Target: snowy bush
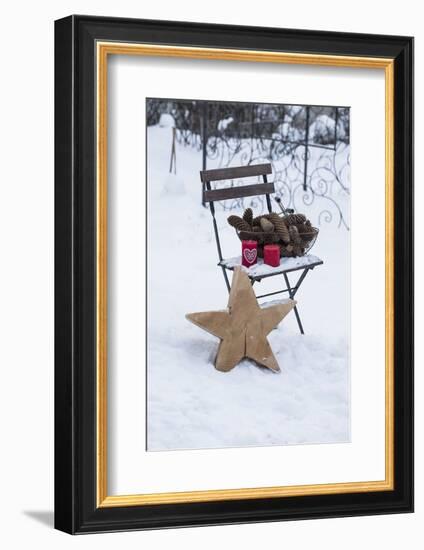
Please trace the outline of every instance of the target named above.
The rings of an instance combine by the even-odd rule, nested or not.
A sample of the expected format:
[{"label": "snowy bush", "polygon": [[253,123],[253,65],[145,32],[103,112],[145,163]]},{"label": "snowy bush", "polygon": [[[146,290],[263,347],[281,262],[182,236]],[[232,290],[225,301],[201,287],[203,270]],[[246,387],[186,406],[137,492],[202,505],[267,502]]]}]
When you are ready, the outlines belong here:
[{"label": "snowy bush", "polygon": [[[309,132],[309,137],[311,141],[325,145],[334,144],[336,135],[335,136],[336,120],[325,114],[322,114],[317,116],[314,122],[310,125]],[[345,139],[345,131],[340,121],[338,121],[337,130],[337,139]]]},{"label": "snowy bush", "polygon": [[171,114],[167,113],[162,113],[159,120],[159,126],[162,127],[175,127],[175,120],[173,116]]},{"label": "snowy bush", "polygon": [[234,121],[233,117],[229,117],[224,119],[223,119],[218,122],[217,128],[219,132],[224,132],[230,124]]}]

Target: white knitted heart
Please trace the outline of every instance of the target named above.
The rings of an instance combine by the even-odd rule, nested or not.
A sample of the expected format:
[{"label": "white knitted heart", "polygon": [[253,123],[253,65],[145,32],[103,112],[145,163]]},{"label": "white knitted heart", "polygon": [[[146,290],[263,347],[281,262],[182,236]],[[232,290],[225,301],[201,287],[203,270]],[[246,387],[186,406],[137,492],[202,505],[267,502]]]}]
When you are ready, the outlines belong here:
[{"label": "white knitted heart", "polygon": [[255,249],[249,249],[245,248],[243,252],[245,260],[250,264],[252,264],[255,262],[257,255],[257,250]]}]

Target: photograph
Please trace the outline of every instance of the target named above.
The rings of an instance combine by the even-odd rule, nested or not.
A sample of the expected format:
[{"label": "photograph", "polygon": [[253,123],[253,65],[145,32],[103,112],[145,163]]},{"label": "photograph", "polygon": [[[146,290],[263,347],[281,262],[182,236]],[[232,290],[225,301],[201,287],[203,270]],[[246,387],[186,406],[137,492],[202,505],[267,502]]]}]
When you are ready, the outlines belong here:
[{"label": "photograph", "polygon": [[146,271],[147,275],[146,358],[147,451],[165,451],[241,447],[347,443],[351,440],[350,397],[350,297],[351,219],[350,134],[351,108],[341,105],[276,104],[156,97],[146,98]]}]

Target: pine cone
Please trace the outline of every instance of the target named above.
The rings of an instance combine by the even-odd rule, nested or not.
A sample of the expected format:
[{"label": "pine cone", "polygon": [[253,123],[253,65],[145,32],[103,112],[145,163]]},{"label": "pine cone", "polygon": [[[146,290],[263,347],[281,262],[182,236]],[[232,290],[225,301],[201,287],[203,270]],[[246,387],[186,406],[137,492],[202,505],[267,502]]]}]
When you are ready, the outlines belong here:
[{"label": "pine cone", "polygon": [[284,216],[283,219],[287,226],[305,223],[306,221],[306,216],[302,214],[291,214]]},{"label": "pine cone", "polygon": [[270,233],[274,231],[274,226],[269,220],[264,217],[262,217],[260,221],[260,225],[261,225],[263,231],[267,233]]},{"label": "pine cone", "polygon": [[227,219],[228,223],[239,231],[251,231],[251,226],[243,219],[238,216],[234,215],[230,215]]},{"label": "pine cone", "polygon": [[252,222],[252,226],[259,226],[260,228],[260,220],[261,220],[263,216],[261,215],[259,216],[258,216],[254,218],[253,218]]},{"label": "pine cone", "polygon": [[294,245],[300,245],[302,241],[297,228],[295,225],[290,225],[289,230],[290,237],[291,241]]},{"label": "pine cone", "polygon": [[305,249],[299,246],[295,246],[293,250],[293,255],[296,256],[303,256]]},{"label": "pine cone", "polygon": [[311,227],[306,225],[306,223],[304,224],[297,224],[297,228],[299,233],[301,234],[306,233],[310,233],[311,231]]},{"label": "pine cone", "polygon": [[293,246],[289,244],[289,246],[288,244],[285,248],[285,251],[289,254],[291,254],[293,251]]},{"label": "pine cone", "polygon": [[253,212],[251,208],[247,208],[244,213],[243,215],[243,219],[251,226],[252,226],[253,218]]},{"label": "pine cone", "polygon": [[266,215],[269,220],[274,224],[279,220],[283,219],[277,214],[278,213],[272,212]]},{"label": "pine cone", "polygon": [[276,232],[284,243],[287,244],[290,242],[290,237],[289,232],[286,225],[281,217],[276,213],[272,213],[270,214],[269,215],[269,219],[273,224]]}]

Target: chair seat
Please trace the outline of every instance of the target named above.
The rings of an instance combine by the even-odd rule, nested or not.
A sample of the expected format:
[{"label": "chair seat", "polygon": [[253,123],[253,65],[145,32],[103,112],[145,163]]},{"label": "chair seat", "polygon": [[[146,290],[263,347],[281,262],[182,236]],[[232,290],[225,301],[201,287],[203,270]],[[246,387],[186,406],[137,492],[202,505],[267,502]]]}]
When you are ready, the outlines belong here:
[{"label": "chair seat", "polygon": [[[299,270],[307,268],[312,269],[316,266],[324,264],[323,262],[319,257],[309,254],[308,255],[293,258],[283,257],[280,260],[280,266],[274,267],[264,264],[263,258],[258,258],[257,264],[255,264],[249,268],[243,267],[251,280],[258,280],[275,275]],[[229,270],[234,270],[234,268],[241,265],[241,256],[221,260],[218,265]]]}]

